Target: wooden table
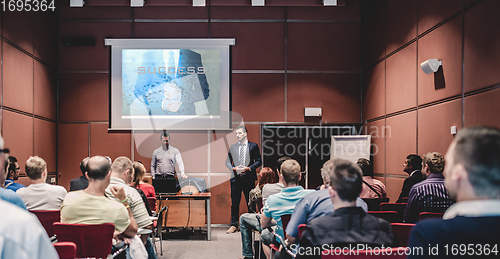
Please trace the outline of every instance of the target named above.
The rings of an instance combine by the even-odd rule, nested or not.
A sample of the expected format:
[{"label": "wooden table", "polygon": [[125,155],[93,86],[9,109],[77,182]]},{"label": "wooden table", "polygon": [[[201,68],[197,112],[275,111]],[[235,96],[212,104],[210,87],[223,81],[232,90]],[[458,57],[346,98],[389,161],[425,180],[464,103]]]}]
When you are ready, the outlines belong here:
[{"label": "wooden table", "polygon": [[164,206],[169,205],[167,213],[164,217],[164,227],[205,227],[205,217],[206,215],[207,235],[207,240],[211,242],[211,213],[210,204],[211,192],[206,193],[198,193],[190,195],[184,195],[180,193],[175,195],[157,194],[157,200],[160,204],[156,207],[160,208]]}]

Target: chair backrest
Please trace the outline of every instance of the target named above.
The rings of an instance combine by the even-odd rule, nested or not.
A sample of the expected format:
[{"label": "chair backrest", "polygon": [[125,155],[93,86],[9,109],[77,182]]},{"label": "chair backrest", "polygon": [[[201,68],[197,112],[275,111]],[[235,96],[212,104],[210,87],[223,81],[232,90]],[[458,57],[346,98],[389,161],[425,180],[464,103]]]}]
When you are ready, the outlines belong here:
[{"label": "chair backrest", "polygon": [[402,259],[406,258],[405,247],[396,247],[394,248],[389,248],[370,250],[356,250],[351,253],[347,253],[343,254],[342,251],[336,250],[338,251],[332,250],[323,250],[321,257],[323,259],[351,259],[349,258],[357,259],[361,259],[365,258],[376,259],[380,258],[381,259]]},{"label": "chair backrest", "polygon": [[421,212],[419,215],[419,221],[426,219],[433,218],[442,218],[444,214],[445,213],[428,212]]},{"label": "chair backrest", "polygon": [[409,223],[391,223],[392,230],[399,242],[399,245],[403,247],[407,247],[408,245],[411,229],[417,224]]},{"label": "chair backrest", "polygon": [[150,175],[144,175],[142,179],[142,181],[151,185],[152,185],[152,176]]},{"label": "chair backrest", "polygon": [[300,239],[302,235],[305,230],[307,225],[305,224],[300,224],[298,227],[298,233],[299,239]]},{"label": "chair backrest", "polygon": [[149,205],[151,209],[152,210],[156,211],[156,197],[147,197]]},{"label": "chair backrest", "polygon": [[114,224],[108,223],[96,225],[74,224],[65,224],[56,222],[54,225],[54,231],[59,241],[66,242],[72,242],[76,244],[77,248],[77,258],[89,257],[106,258],[111,252],[113,234],[115,230]]},{"label": "chair backrest", "polygon": [[30,212],[36,215],[41,224],[44,228],[49,237],[52,237],[54,234],[53,223],[56,222],[60,222],[60,210],[31,210]]},{"label": "chair backrest", "polygon": [[53,243],[53,245],[56,250],[58,254],[60,259],[75,259],[76,257],[77,247],[75,243],[71,242],[56,242],[58,243]]},{"label": "chair backrest", "polygon": [[404,213],[407,203],[381,203],[380,206],[380,211],[394,211],[398,212],[399,216],[400,217],[398,222],[402,222],[404,217]]},{"label": "chair backrest", "polygon": [[166,220],[168,209],[168,205],[166,205],[159,210],[158,215],[157,225],[158,229],[158,234],[161,234],[162,228],[164,226],[166,226]]},{"label": "chair backrest", "polygon": [[376,217],[378,217],[386,220],[392,223],[394,223],[399,222],[400,218],[399,214],[395,211],[368,211],[367,213]]},{"label": "chair backrest", "polygon": [[288,224],[290,220],[291,216],[291,214],[284,214],[286,215],[282,215],[281,217],[282,227],[283,225],[284,240],[286,237],[286,231],[285,231]]},{"label": "chair backrest", "polygon": [[369,212],[370,211],[376,211],[380,210],[380,204],[382,203],[389,202],[389,198],[385,197],[386,198],[381,198],[369,199],[363,198],[363,199],[367,204]]}]

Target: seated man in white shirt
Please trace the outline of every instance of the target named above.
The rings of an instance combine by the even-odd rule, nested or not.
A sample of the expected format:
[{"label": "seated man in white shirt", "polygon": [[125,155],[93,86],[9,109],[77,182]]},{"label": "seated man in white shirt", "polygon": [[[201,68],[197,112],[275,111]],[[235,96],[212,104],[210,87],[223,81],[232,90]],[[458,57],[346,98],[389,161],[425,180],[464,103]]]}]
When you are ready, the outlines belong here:
[{"label": "seated man in white shirt", "polygon": [[47,175],[47,164],[43,159],[37,156],[31,156],[26,162],[25,169],[26,173],[30,180],[30,185],[27,187],[19,189],[17,192],[23,199],[28,210],[60,210],[63,201],[67,193],[65,187],[52,185],[46,183]]}]

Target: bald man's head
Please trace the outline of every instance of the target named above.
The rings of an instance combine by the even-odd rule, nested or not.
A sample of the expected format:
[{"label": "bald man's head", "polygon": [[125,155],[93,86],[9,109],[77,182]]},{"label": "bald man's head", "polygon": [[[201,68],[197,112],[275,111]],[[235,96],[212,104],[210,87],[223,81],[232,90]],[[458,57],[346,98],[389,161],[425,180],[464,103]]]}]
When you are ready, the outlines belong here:
[{"label": "bald man's head", "polygon": [[107,158],[102,156],[93,156],[95,157],[91,157],[88,161],[88,177],[95,180],[103,180],[111,170],[111,164]]}]

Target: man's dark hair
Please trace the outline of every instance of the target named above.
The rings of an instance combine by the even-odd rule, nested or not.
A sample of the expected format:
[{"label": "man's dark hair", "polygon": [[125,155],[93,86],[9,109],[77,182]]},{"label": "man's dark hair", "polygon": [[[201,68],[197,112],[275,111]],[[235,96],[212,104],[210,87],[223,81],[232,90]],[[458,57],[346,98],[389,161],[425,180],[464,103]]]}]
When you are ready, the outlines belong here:
[{"label": "man's dark hair", "polygon": [[160,139],[162,139],[162,137],[168,137],[170,140],[170,136],[168,132],[164,130],[160,135]]},{"label": "man's dark hair", "polygon": [[421,170],[422,168],[422,159],[419,155],[413,154],[411,154],[406,157],[406,158],[408,161],[408,166],[409,164],[412,168],[412,170]]},{"label": "man's dark hair", "polygon": [[334,159],[330,165],[331,166],[326,166],[330,177],[330,186],[335,189],[338,195],[341,200],[350,202],[355,201],[361,192],[362,188],[362,173],[360,168],[356,165],[349,161],[340,159]]},{"label": "man's dark hair", "polygon": [[276,168],[278,172],[278,169],[281,173],[281,166],[283,163],[284,162],[290,159],[293,159],[287,156],[282,156],[284,157],[280,157],[277,161],[277,166]]},{"label": "man's dark hair", "polygon": [[96,180],[103,180],[111,169],[111,164],[107,158],[100,156],[94,156],[89,159],[88,164],[88,169],[87,174],[89,178]]},{"label": "man's dark hair", "polygon": [[14,171],[15,173],[16,167],[15,163],[18,162],[17,158],[12,156],[8,156],[8,163],[6,163],[6,167],[7,166],[5,170],[7,171],[7,179],[11,179],[12,178],[10,174],[11,171]]},{"label": "man's dark hair", "polygon": [[500,198],[500,129],[491,127],[480,126],[463,129],[457,135],[455,139],[455,144],[453,162],[455,164],[462,164],[465,168],[468,174],[468,178],[477,196],[498,199]]},{"label": "man's dark hair", "polygon": [[356,163],[361,169],[364,177],[365,176],[369,176],[373,177],[373,168],[369,160],[364,158],[359,158]]},{"label": "man's dark hair", "polygon": [[85,175],[85,172],[89,171],[88,170],[88,165],[89,157],[87,157],[83,159],[80,164],[80,169],[83,175]]},{"label": "man's dark hair", "polygon": [[246,127],[243,125],[241,125],[237,127],[235,131],[239,129],[243,129],[243,130],[246,134],[248,132]]}]

